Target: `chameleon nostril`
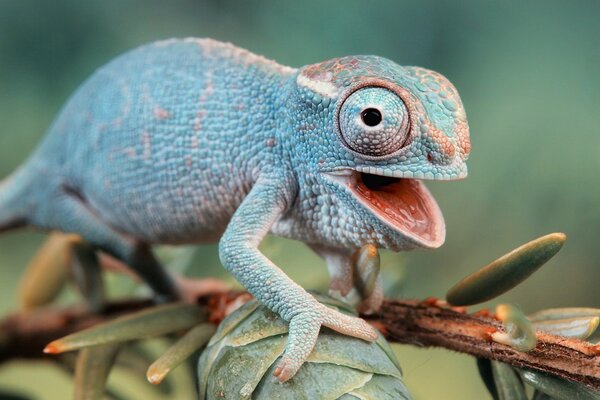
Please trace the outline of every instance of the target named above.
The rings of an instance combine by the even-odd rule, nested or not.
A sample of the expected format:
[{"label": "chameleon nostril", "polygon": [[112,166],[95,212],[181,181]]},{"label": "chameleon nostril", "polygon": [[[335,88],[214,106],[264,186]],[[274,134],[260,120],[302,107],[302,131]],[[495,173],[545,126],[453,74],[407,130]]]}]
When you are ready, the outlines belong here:
[{"label": "chameleon nostril", "polygon": [[433,155],[430,153],[428,153],[427,156],[427,161],[431,163],[433,163]]}]

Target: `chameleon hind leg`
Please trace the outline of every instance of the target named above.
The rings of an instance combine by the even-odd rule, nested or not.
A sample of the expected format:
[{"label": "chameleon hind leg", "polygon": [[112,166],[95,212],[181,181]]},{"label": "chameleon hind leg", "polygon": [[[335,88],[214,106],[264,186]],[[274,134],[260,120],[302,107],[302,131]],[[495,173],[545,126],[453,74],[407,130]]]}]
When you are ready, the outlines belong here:
[{"label": "chameleon hind leg", "polygon": [[155,293],[159,302],[179,300],[181,296],[173,278],[167,273],[152,253],[149,245],[137,241],[115,230],[105,223],[94,213],[80,196],[69,193],[62,193],[57,201],[53,216],[52,226],[66,232],[78,234],[97,250],[102,250],[132,268],[151,288]]},{"label": "chameleon hind leg", "polygon": [[[90,245],[78,235],[54,231],[48,235],[47,239],[32,258],[23,275],[19,287],[19,303],[21,308],[25,310],[31,310],[45,306],[53,302],[59,295],[68,281],[72,281],[75,285],[91,311],[100,312],[104,309],[106,302],[102,271],[107,271],[126,276],[135,281],[139,282],[140,278],[134,271],[122,262]],[[230,288],[228,284],[218,279],[212,278],[189,278],[175,274],[176,283],[187,302],[193,303],[200,297],[210,294],[227,292]]]},{"label": "chameleon hind leg", "polygon": [[383,292],[382,281],[379,275],[379,256],[377,248],[372,245],[366,245],[359,249],[353,249],[331,248],[313,244],[308,246],[326,261],[327,266],[330,276],[329,295],[345,302],[355,307],[362,313],[371,314],[379,310],[383,302]]}]

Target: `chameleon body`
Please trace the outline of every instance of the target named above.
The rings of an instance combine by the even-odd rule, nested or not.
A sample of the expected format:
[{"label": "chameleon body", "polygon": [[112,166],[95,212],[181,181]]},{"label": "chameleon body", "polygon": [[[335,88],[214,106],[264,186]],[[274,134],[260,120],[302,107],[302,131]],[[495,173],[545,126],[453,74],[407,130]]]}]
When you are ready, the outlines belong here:
[{"label": "chameleon body", "polygon": [[[293,376],[309,355],[322,325],[365,340],[374,340],[377,332],[361,319],[341,314],[323,306],[257,250],[259,243],[268,232],[303,241],[325,258],[332,276],[331,288],[345,296],[353,286],[351,254],[366,243],[396,251],[439,246],[444,242],[445,229],[440,210],[420,179],[451,180],[465,177],[470,144],[466,116],[456,90],[442,75],[418,67],[403,67],[378,56],[343,57],[296,69],[285,67],[234,46],[207,39],[185,39],[156,42],[128,52],[96,71],[70,98],[31,157],[0,186],[0,231],[25,225],[74,233],[134,268],[158,294],[171,298],[178,297],[177,289],[150,252],[151,244],[176,244],[218,241],[221,262],[255,297],[290,323],[289,343],[275,373],[283,382]],[[366,300],[366,311],[377,308],[381,295]]]}]

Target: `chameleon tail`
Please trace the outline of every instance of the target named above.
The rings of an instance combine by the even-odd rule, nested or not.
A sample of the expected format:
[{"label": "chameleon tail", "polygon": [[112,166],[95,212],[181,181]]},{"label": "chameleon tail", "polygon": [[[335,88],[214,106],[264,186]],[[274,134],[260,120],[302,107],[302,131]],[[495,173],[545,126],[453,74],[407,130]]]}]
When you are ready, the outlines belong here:
[{"label": "chameleon tail", "polygon": [[2,181],[0,181],[0,233],[19,228],[27,225],[27,218],[28,202],[25,195],[30,182],[30,175],[26,168],[21,167],[11,175]]}]

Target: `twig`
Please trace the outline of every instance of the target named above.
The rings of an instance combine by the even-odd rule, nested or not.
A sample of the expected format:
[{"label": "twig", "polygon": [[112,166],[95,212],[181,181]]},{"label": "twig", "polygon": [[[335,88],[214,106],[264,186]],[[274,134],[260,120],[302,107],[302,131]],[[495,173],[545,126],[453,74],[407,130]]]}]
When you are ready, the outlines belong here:
[{"label": "twig", "polygon": [[598,347],[578,339],[571,339],[538,332],[536,348],[526,353],[517,351],[508,346],[493,342],[490,335],[497,330],[502,330],[501,323],[488,315],[468,314],[428,302],[387,300],[378,315],[370,318],[391,342],[404,343],[422,347],[441,347],[479,357],[500,361],[517,367],[534,369],[567,379],[574,382],[582,383],[595,390],[600,391],[600,352]]},{"label": "twig", "polygon": [[102,314],[93,313],[82,306],[75,306],[63,309],[45,308],[27,312],[16,312],[0,320],[0,363],[16,359],[49,359],[53,357],[43,353],[44,347],[51,341],[72,333],[109,320],[117,316],[153,305],[150,300],[142,300],[131,300],[120,302],[113,302],[106,306]]},{"label": "twig", "polygon": [[[405,343],[421,347],[436,346],[476,356],[504,362],[514,366],[528,368],[552,374],[576,382],[582,383],[595,390],[600,390],[600,353],[599,348],[577,339],[569,339],[542,333],[537,333],[538,343],[536,348],[527,353],[519,352],[507,346],[491,341],[490,334],[503,328],[494,318],[484,314],[469,314],[446,307],[434,302],[386,300],[378,315],[365,317],[372,323],[392,342]],[[34,359],[49,359],[41,350],[51,341],[68,334],[111,319],[117,316],[151,306],[150,300],[133,300],[117,303],[110,303],[102,314],[94,314],[81,307],[74,307],[62,309],[43,309],[27,313],[15,313],[0,320],[0,363],[19,358]],[[217,322],[222,318],[226,310],[242,293],[233,292],[202,297],[198,302],[208,308],[212,321]]]}]

